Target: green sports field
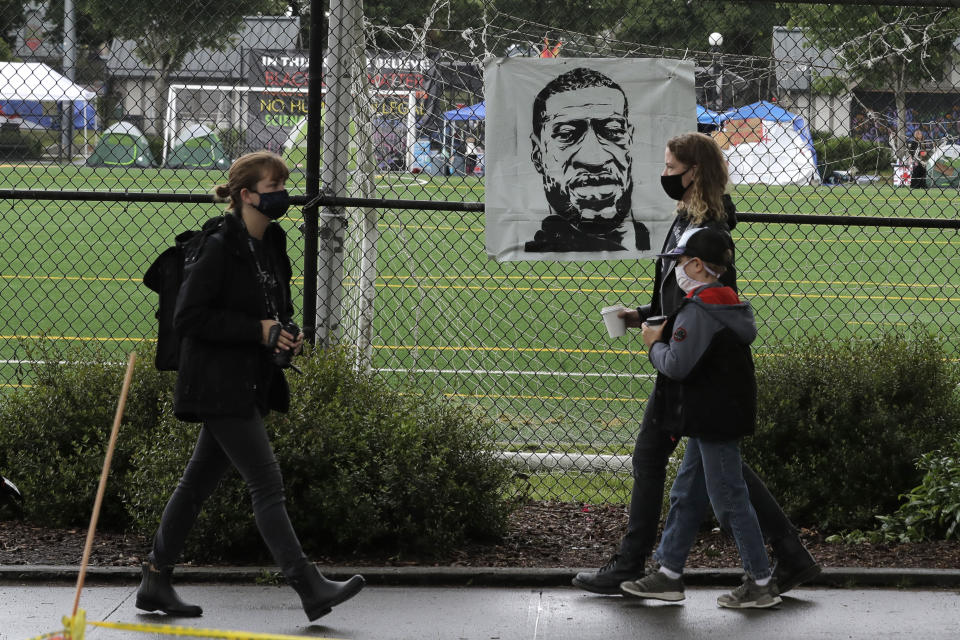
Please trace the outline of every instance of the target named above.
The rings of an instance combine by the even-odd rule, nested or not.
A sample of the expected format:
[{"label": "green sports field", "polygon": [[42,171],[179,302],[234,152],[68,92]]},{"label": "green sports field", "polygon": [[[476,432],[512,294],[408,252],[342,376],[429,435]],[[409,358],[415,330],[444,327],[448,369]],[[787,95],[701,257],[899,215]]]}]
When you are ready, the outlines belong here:
[{"label": "green sports field", "polygon": [[[483,407],[497,424],[497,436],[507,447],[543,449],[627,452],[652,381],[643,345],[637,336],[608,339],[597,309],[618,302],[633,305],[648,301],[653,262],[497,263],[484,255],[483,214],[414,210],[379,210],[373,362],[391,381],[410,380]],[[119,359],[138,341],[154,338],[155,295],[140,284],[143,270],[177,233],[219,213],[222,205],[187,205],[6,200],[0,241],[2,296],[0,339],[0,381],[10,386],[30,381],[17,375],[41,338],[58,345],[95,345]],[[946,337],[952,353],[957,353],[958,239],[957,231],[741,222],[734,231],[741,291],[753,303],[760,324],[757,357],[776,357],[779,344],[814,333],[827,339],[867,336],[893,328],[906,330],[917,323]],[[956,219],[957,192],[940,190],[920,191],[873,185],[842,187],[761,187],[737,187],[732,194],[740,211]],[[221,172],[0,166],[0,188],[205,193],[226,177]],[[396,174],[377,177],[377,195],[421,200],[482,201],[482,181],[475,178],[422,178]],[[354,325],[360,225],[351,223],[346,254],[345,327]],[[302,256],[298,212],[283,220],[297,276],[295,300],[302,301]],[[303,174],[295,171],[288,186],[293,194],[303,194]]]}]

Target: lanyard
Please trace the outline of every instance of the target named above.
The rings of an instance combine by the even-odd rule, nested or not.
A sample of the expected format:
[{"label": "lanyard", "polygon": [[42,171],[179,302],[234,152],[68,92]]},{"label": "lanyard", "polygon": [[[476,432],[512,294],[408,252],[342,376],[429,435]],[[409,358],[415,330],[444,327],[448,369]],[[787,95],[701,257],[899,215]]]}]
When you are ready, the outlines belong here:
[{"label": "lanyard", "polygon": [[[267,314],[274,319],[279,321],[279,315],[274,302],[268,291],[268,284],[270,281],[270,276],[261,265],[252,237],[248,235],[247,238],[250,251],[254,261],[265,302]],[[266,259],[266,248],[262,247],[264,254]]]}]

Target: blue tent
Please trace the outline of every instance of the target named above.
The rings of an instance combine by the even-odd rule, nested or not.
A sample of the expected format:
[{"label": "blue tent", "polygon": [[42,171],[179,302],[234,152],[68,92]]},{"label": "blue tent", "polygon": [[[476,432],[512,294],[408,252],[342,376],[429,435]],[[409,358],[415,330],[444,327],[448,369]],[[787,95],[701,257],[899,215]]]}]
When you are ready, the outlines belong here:
[{"label": "blue tent", "polygon": [[811,153],[815,165],[817,160],[812,138],[808,127],[803,117],[790,112],[775,104],[765,101],[760,101],[735,109],[726,111],[720,115],[723,120],[736,120],[756,118],[778,122],[790,122],[796,132],[801,138]]},{"label": "blue tent", "polygon": [[470,105],[444,112],[444,119],[450,121],[458,121],[481,120],[485,119],[485,100],[473,105]]},{"label": "blue tent", "polygon": [[704,107],[698,104],[696,105],[697,111],[697,121],[699,124],[703,124],[720,126],[724,118],[724,115],[716,111]]},{"label": "blue tent", "polygon": [[[15,115],[40,127],[50,129],[59,129],[61,125],[60,118],[55,115],[50,115],[45,111],[43,103],[39,101],[23,100],[0,100],[0,111],[8,116]],[[73,109],[73,128],[77,130],[88,129],[96,129],[96,116],[94,104],[89,101],[78,101],[71,102]]]}]

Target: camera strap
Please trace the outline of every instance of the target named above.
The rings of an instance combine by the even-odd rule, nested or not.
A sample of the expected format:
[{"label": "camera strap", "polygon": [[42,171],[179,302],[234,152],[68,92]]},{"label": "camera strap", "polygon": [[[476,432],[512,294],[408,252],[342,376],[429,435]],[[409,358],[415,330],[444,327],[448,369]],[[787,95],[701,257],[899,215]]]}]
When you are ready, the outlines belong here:
[{"label": "camera strap", "polygon": [[[276,304],[269,292],[270,288],[271,277],[267,270],[262,266],[252,237],[247,234],[247,243],[251,253],[258,276],[258,279],[264,298],[267,314],[274,319],[279,321],[280,317]],[[264,254],[265,261],[267,258],[266,254],[266,248],[261,242],[261,248]],[[275,273],[273,279],[278,287],[280,286]]]}]

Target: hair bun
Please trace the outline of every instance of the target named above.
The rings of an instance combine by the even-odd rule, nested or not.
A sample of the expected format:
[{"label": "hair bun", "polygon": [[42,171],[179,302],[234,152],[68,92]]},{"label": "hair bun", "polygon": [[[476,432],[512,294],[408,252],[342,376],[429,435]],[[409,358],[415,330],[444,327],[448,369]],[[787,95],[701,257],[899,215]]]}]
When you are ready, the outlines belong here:
[{"label": "hair bun", "polygon": [[213,190],[214,200],[217,202],[230,202],[230,190],[228,185],[224,184],[222,185],[217,185]]}]

